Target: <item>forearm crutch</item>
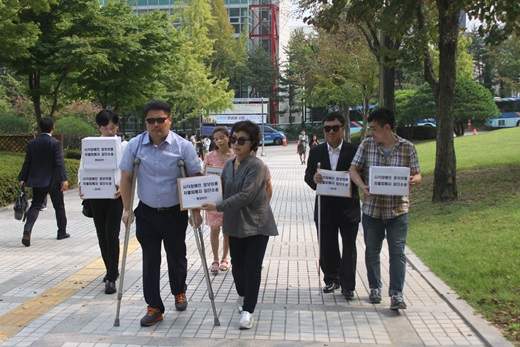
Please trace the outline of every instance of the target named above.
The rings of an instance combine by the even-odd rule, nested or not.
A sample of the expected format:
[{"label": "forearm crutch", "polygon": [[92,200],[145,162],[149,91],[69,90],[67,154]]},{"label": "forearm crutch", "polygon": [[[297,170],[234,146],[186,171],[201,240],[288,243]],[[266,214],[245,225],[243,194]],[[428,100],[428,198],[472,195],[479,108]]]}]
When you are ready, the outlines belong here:
[{"label": "forearm crutch", "polygon": [[[214,298],[214,294],[209,274],[207,263],[203,234],[201,226],[195,227],[195,222],[193,214],[190,209],[189,214],[190,224],[193,226],[194,230],[195,241],[198,249],[201,260],[207,287],[208,294],[211,304],[213,312],[214,318],[214,326],[220,326],[218,315],[216,310]],[[178,165],[181,173],[181,177],[186,177],[186,172],[185,165],[183,160],[179,160]]]},{"label": "forearm crutch", "polygon": [[114,327],[120,327],[120,313],[121,303],[123,295],[124,282],[126,265],[126,261],[128,249],[131,226],[134,218],[133,213],[133,207],[136,182],[138,168],[140,164],[140,159],[136,157],[133,163],[133,167],[131,185],[131,192],[129,204],[130,208],[130,214],[127,219],[125,223],[125,231],[123,251],[119,285],[118,292],[117,300],[116,317],[114,323]]}]

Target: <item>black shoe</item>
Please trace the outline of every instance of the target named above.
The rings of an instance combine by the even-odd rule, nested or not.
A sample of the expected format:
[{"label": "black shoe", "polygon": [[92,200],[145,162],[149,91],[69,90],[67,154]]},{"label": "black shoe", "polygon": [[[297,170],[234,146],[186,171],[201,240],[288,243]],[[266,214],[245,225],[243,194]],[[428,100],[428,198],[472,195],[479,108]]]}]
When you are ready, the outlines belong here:
[{"label": "black shoe", "polygon": [[402,294],[396,294],[391,296],[391,301],[390,308],[391,310],[395,310],[406,309],[407,307]]},{"label": "black shoe", "polygon": [[331,283],[325,285],[322,289],[323,293],[333,293],[335,290],[340,288],[340,287],[339,283],[335,282],[331,282]]},{"label": "black shoe", "polygon": [[24,232],[23,235],[21,242],[25,247],[29,247],[30,245],[30,243],[31,233]]},{"label": "black shoe", "polygon": [[369,298],[369,302],[373,304],[377,304],[381,303],[382,300],[381,291],[379,288],[374,288],[370,290]]},{"label": "black shoe", "polygon": [[148,306],[146,315],[140,320],[140,324],[142,327],[146,327],[151,326],[163,320],[163,315],[159,309]]},{"label": "black shoe", "polygon": [[114,281],[107,280],[105,283],[105,294],[113,294],[117,292],[116,286]]},{"label": "black shoe", "polygon": [[106,283],[107,281],[107,279],[106,275],[105,275],[102,280],[102,283]]},{"label": "black shoe", "polygon": [[346,300],[349,301],[353,300],[355,295],[353,290],[343,290],[342,293]]},{"label": "black shoe", "polygon": [[62,234],[58,234],[57,236],[57,240],[60,240],[65,239],[70,237],[70,234],[66,233]]}]

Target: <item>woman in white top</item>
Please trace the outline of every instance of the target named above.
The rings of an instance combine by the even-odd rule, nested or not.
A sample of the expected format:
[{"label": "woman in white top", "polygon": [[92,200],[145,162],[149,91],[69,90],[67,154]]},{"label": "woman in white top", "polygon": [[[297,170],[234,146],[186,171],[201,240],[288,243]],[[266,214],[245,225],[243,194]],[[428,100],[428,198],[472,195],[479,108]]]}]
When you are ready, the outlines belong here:
[{"label": "woman in white top", "polygon": [[[119,275],[118,269],[119,255],[119,242],[120,226],[123,208],[119,190],[119,186],[120,172],[116,176],[116,184],[117,190],[113,199],[91,199],[85,200],[91,210],[97,234],[100,249],[106,270],[106,274],[103,279],[106,294],[112,294],[116,292],[116,287],[115,282]],[[96,115],[96,123],[100,132],[102,137],[112,137],[116,136],[119,128],[119,116],[110,110],[103,110]],[[127,142],[123,141],[121,144],[121,153],[123,152]],[[80,184],[80,196],[83,197],[81,190],[81,181]],[[80,162],[80,168],[82,168],[82,162]]]}]

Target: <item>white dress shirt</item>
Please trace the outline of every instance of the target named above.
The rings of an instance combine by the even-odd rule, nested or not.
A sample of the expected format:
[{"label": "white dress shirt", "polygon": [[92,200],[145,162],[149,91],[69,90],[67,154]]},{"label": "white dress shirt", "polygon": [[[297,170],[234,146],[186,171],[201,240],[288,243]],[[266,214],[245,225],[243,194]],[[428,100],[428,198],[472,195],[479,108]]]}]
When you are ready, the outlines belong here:
[{"label": "white dress shirt", "polygon": [[335,171],[336,169],[340,153],[343,142],[343,139],[336,148],[332,147],[328,142],[327,145],[328,150],[330,165],[331,163],[331,170]]}]

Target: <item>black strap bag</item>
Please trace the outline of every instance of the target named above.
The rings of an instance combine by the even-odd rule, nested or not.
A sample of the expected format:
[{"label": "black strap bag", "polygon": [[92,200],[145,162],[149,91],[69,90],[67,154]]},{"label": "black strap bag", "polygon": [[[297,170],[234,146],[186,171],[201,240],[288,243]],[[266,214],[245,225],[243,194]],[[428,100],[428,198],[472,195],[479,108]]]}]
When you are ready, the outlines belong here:
[{"label": "black strap bag", "polygon": [[85,217],[92,218],[93,218],[92,208],[89,200],[88,199],[84,199],[82,202],[82,213]]},{"label": "black strap bag", "polygon": [[18,195],[15,201],[14,208],[13,206],[14,212],[14,216],[16,220],[20,220],[25,221],[28,208],[28,201],[26,193],[24,187],[21,187]]}]

